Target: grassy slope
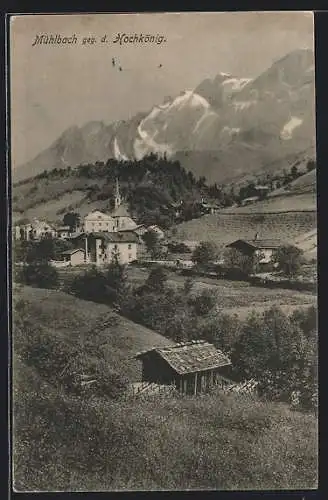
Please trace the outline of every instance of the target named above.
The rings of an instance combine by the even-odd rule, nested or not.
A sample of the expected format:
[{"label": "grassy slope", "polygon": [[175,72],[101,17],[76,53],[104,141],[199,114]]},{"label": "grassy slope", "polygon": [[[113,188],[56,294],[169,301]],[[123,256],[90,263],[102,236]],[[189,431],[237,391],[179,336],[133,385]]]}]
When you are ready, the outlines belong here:
[{"label": "grassy slope", "polygon": [[289,191],[278,195],[275,191],[275,196],[269,197],[265,200],[257,202],[247,206],[241,207],[232,207],[224,210],[224,212],[239,213],[263,213],[278,212],[301,211],[316,211],[316,194],[311,192],[303,193],[294,193]]},{"label": "grassy slope", "polygon": [[209,215],[180,224],[176,227],[177,235],[180,239],[193,241],[208,240],[213,241],[221,247],[238,238],[253,238],[257,231],[260,238],[275,238],[297,243],[303,248],[310,258],[315,256],[316,248],[316,229],[317,225],[316,214],[317,207],[316,190],[316,169],[299,177],[288,185],[288,189],[280,188],[270,193],[267,199],[243,207],[230,207],[221,211],[216,215]]},{"label": "grassy slope", "polygon": [[[220,279],[216,280],[199,277],[193,277],[193,291],[197,293],[206,288],[211,288],[217,297],[218,308],[228,314],[238,314],[238,316],[243,318],[253,309],[260,311],[267,309],[275,305],[281,307],[287,314],[298,308],[312,306],[316,301],[316,296],[310,292],[303,292],[294,290],[282,289],[272,289],[253,286],[246,282],[231,281]],[[129,278],[136,284],[142,284],[147,277],[149,271],[145,271],[138,268],[129,268]],[[168,282],[170,286],[175,286],[182,287],[186,278],[173,273],[168,273]]]},{"label": "grassy slope", "polygon": [[101,345],[109,364],[114,370],[124,374],[132,381],[140,381],[141,371],[140,363],[130,358],[137,352],[158,345],[165,345],[173,343],[159,334],[142,326],[116,315],[118,320],[114,336],[108,329],[98,332],[94,325],[100,324],[113,312],[109,306],[81,300],[62,292],[26,287],[22,287],[21,297],[28,302],[30,313],[35,317],[42,328],[51,329],[54,335],[64,338],[74,338],[78,342],[83,332],[90,332],[94,337],[95,347]]},{"label": "grassy slope", "polygon": [[68,211],[77,209],[82,216],[86,215],[89,211],[95,208],[100,209],[108,208],[108,200],[92,203],[87,197],[87,189],[96,184],[100,189],[104,183],[104,179],[93,179],[68,177],[60,179],[37,179],[39,180],[32,179],[24,183],[13,186],[13,218],[16,220],[22,217],[30,218],[45,218],[50,222],[54,222],[58,220],[62,220],[63,214]]},{"label": "grassy slope", "polygon": [[[316,189],[316,171],[315,169],[302,175],[293,181],[288,185],[288,191],[295,194],[300,193],[315,193]],[[270,196],[273,196],[282,194],[286,194],[286,188],[279,188],[273,192]]]},{"label": "grassy slope", "polygon": [[199,219],[195,219],[176,226],[177,233],[174,237],[184,240],[199,241],[214,241],[218,246],[222,247],[231,242],[237,239],[244,238],[253,238],[256,232],[259,233],[259,238],[275,238],[290,241],[310,231],[316,229],[316,212],[293,212],[271,213],[260,212],[254,213],[247,207],[243,207],[246,209],[223,210],[219,214],[207,215]]},{"label": "grassy slope", "polygon": [[[317,425],[315,417],[291,411],[283,404],[263,403],[236,395],[226,396],[218,394],[199,398],[173,398],[168,400],[112,402],[102,398],[79,398],[47,384],[40,373],[20,359],[14,358],[15,426],[14,476],[16,489],[21,490],[53,490],[57,491],[139,489],[282,489],[304,489],[317,487]],[[150,330],[121,319],[114,333],[98,332],[94,325],[100,320],[104,320],[110,311],[109,307],[80,300],[60,292],[23,287],[21,295],[29,304],[29,311],[40,329],[46,328],[55,336],[78,339],[86,328],[94,337],[95,347],[105,343],[108,363],[133,379],[137,379],[139,369],[129,358],[137,350],[155,345],[168,344],[167,340]]]}]

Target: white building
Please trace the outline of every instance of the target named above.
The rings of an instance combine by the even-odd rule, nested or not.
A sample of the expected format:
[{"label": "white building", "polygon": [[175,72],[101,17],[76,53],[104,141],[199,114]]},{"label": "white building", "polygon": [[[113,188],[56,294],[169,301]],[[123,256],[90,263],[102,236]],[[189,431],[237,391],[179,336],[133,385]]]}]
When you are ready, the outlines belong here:
[{"label": "white building", "polygon": [[97,210],[89,213],[84,219],[84,232],[88,233],[95,232],[112,232],[124,230],[129,230],[137,228],[137,225],[128,212],[127,208],[123,204],[123,200],[120,192],[118,180],[116,178],[116,186],[114,200],[114,210],[108,215]]},{"label": "white building", "polygon": [[137,235],[132,232],[123,232],[121,233],[116,231],[111,233],[101,232],[103,233],[94,233],[87,235],[85,241],[88,258],[88,262],[98,265],[105,265],[111,263],[116,255],[120,263],[125,264],[129,264],[137,259],[137,249],[138,239]]},{"label": "white building", "polygon": [[84,219],[84,233],[99,232],[111,232],[115,231],[115,221],[113,217],[109,215],[96,210],[97,211],[90,212]]},{"label": "white building", "polygon": [[49,237],[50,238],[56,238],[56,232],[55,228],[48,223],[44,221],[39,221],[38,219],[34,219],[32,223],[30,223],[15,227],[15,235],[16,239],[24,240],[28,241],[29,240],[37,240]]}]

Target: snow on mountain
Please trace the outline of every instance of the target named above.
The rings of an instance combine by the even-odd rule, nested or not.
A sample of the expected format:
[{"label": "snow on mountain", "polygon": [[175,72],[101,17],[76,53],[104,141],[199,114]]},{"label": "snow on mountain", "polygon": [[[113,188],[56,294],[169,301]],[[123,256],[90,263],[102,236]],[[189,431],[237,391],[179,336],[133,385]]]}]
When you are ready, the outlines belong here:
[{"label": "snow on mountain", "polygon": [[253,80],[249,79],[250,78],[228,78],[222,82],[223,87],[230,87],[231,92],[232,91],[236,91],[240,90],[246,85]]},{"label": "snow on mountain", "polygon": [[117,138],[116,136],[114,139],[113,147],[114,149],[114,155],[115,159],[119,160],[120,161],[128,161],[128,157],[126,155],[122,154],[119,148]]},{"label": "snow on mountain", "polygon": [[291,117],[291,119],[286,123],[281,131],[280,136],[283,140],[288,140],[292,138],[293,131],[296,127],[300,126],[303,122],[303,120],[297,117]]},{"label": "snow on mountain", "polygon": [[186,90],[170,102],[166,102],[165,105],[155,106],[151,111],[140,123],[137,129],[138,134],[134,142],[134,150],[136,158],[140,158],[149,152],[166,153],[169,157],[179,149],[192,148],[192,135],[198,131],[204,121],[214,112],[210,110],[210,106],[206,99],[190,90]]},{"label": "snow on mountain", "polygon": [[227,177],[264,169],[268,165],[312,147],[315,141],[314,56],[312,51],[302,49],[291,53],[274,63],[258,77],[252,79],[220,72],[213,78],[204,79],[194,90],[186,90],[174,97],[166,97],[162,103],[152,108],[149,112],[139,113],[128,120],[105,125],[101,122],[90,122],[82,127],[72,127],[64,132],[52,145],[33,160],[14,171],[15,179],[35,175],[45,169],[69,165],[73,166],[84,162],[105,161],[111,157],[123,160],[135,158],[139,159],[151,152],[178,157],[185,168],[197,175],[204,175],[212,181],[223,180]]}]

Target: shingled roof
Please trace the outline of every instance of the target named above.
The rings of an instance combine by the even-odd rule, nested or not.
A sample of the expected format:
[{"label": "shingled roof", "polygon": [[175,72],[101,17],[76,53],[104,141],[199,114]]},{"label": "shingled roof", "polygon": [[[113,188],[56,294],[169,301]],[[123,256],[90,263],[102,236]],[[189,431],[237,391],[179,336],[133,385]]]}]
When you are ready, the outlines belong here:
[{"label": "shingled roof", "polygon": [[231,365],[230,359],[213,345],[205,341],[198,340],[162,347],[154,347],[153,349],[137,353],[135,358],[140,359],[155,352],[163,358],[171,367],[174,371],[181,375],[189,373],[193,373],[216,368],[224,366]]},{"label": "shingled roof", "polygon": [[241,243],[249,246],[255,249],[274,249],[278,248],[284,244],[285,243],[280,240],[274,239],[256,239],[252,240],[248,239],[239,239],[227,245],[227,247],[236,246]]},{"label": "shingled roof", "polygon": [[131,231],[126,231],[122,232],[98,232],[90,233],[90,236],[95,238],[97,239],[101,239],[108,242],[119,243],[136,243],[138,242],[138,238],[136,234]]}]

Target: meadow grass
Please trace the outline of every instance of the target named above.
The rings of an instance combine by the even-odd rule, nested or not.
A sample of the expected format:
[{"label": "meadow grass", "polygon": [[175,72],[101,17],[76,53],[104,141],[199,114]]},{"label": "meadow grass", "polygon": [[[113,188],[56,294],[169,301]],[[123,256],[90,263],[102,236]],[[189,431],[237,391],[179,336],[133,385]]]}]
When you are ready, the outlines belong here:
[{"label": "meadow grass", "polygon": [[[24,358],[14,339],[13,378],[13,403],[14,409],[13,432],[14,488],[19,491],[72,491],[204,489],[232,490],[265,489],[309,489],[317,487],[317,422],[314,415],[292,411],[284,404],[260,402],[255,398],[235,394],[225,395],[218,392],[200,397],[179,397],[139,400],[131,399],[114,401],[91,393],[74,394],[57,382],[55,375],[50,382],[40,368]],[[95,355],[103,349],[107,365],[135,382],[140,376],[140,368],[131,357],[135,351],[157,345],[164,345],[171,342],[150,330],[119,317],[116,327],[102,330],[96,326],[114,312],[109,307],[80,300],[61,292],[22,287],[19,294],[26,302],[29,317],[34,319],[36,335],[43,332],[70,345],[80,342],[83,336],[88,340],[88,347],[85,351],[86,363],[93,364]]]},{"label": "meadow grass", "polygon": [[78,398],[47,388],[40,392],[40,384],[35,383],[36,375],[27,374],[22,367],[18,370],[21,376],[15,385],[20,397],[17,401],[15,425],[14,476],[17,490],[80,491],[84,490],[211,489],[225,490],[272,489],[309,489],[317,487],[317,424],[313,416],[290,411],[284,404],[264,403],[243,396],[215,394],[198,398],[192,397],[114,402],[98,398]]}]

